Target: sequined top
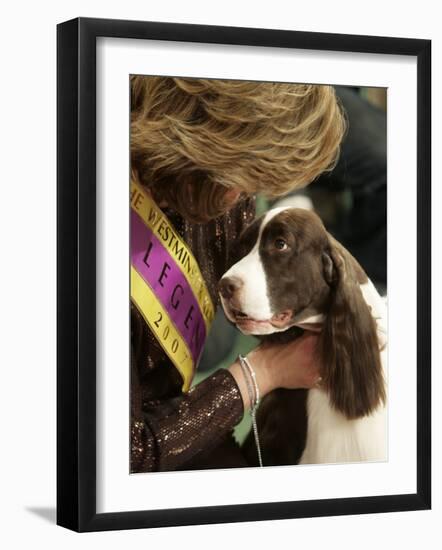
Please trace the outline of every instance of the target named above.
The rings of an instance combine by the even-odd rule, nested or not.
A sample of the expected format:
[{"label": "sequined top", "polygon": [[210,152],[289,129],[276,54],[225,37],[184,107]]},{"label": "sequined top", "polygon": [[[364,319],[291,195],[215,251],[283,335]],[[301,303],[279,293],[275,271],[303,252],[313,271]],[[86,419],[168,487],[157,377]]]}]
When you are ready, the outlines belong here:
[{"label": "sequined top", "polygon": [[[131,459],[130,469],[132,473],[210,467],[228,467],[231,463],[233,454],[216,452],[221,444],[226,449],[233,443],[226,441],[233,428],[243,417],[243,402],[236,382],[228,370],[220,369],[185,394],[181,392],[182,380],[179,374],[158,343],[135,306],[131,304]],[[197,260],[214,303],[218,305],[217,282],[229,266],[230,253],[235,240],[244,226],[251,222],[254,216],[254,199],[245,199],[227,214],[205,224],[194,224],[185,220],[172,210],[165,211],[177,231],[188,244]]]}]

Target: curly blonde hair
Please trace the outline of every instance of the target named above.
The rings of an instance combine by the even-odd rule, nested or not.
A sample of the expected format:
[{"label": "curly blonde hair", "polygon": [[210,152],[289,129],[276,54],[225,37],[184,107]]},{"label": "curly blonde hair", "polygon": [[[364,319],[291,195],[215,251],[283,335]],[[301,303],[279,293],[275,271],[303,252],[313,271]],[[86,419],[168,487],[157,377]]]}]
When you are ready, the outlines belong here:
[{"label": "curly blonde hair", "polygon": [[307,185],[321,173],[333,167],[339,154],[339,146],[345,131],[345,120],[333,88],[329,86],[316,85],[140,76],[131,76],[131,176],[150,189],[156,200],[164,201],[187,218],[201,222],[220,215],[226,208],[224,197],[227,189],[232,188],[245,194],[261,193],[270,197],[280,196]]}]

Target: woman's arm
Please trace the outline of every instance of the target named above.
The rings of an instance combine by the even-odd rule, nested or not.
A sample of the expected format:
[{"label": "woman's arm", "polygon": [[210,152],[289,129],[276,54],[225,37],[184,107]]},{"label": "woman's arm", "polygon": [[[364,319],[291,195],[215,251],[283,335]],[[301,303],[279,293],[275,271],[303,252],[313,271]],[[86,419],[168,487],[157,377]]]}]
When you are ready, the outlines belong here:
[{"label": "woman's arm", "polygon": [[132,438],[132,468],[133,472],[175,470],[191,460],[202,451],[206,452],[217,446],[241,419],[243,415],[243,403],[239,389],[232,375],[226,369],[220,369],[185,394],[158,402],[154,402],[144,410],[141,418],[133,419]]},{"label": "woman's arm", "polygon": [[[154,401],[132,415],[132,472],[161,471],[176,470],[191,460],[202,451],[207,452],[216,447],[242,418],[244,411],[250,406],[246,383],[239,365],[236,361],[228,370],[220,369],[185,394],[172,398]],[[314,350],[317,336],[305,336],[290,344],[266,346],[261,346],[251,352],[248,357],[256,373],[258,383],[262,397],[277,387],[311,387],[318,381],[318,375]]]}]

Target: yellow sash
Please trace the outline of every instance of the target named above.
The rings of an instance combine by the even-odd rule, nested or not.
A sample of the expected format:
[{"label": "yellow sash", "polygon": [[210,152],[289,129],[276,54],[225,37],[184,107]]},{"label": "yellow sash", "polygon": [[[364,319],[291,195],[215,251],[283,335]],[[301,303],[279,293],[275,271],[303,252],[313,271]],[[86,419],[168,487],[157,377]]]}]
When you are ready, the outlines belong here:
[{"label": "yellow sash", "polygon": [[138,184],[131,182],[131,299],[138,309],[158,341],[183,378],[183,392],[189,389],[192,379],[215,313],[215,309],[197,262],[189,248],[177,233],[165,214],[157,206],[150,195]]}]

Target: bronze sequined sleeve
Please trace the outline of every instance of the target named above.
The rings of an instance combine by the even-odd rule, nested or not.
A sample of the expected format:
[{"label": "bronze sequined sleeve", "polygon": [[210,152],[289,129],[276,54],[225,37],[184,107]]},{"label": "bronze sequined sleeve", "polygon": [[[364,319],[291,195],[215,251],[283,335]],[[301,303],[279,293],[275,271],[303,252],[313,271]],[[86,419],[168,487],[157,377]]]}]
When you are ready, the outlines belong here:
[{"label": "bronze sequined sleeve", "polygon": [[236,383],[229,371],[221,369],[190,390],[187,394],[166,400],[161,404],[152,403],[151,408],[147,406],[144,413],[144,422],[133,427],[138,431],[139,447],[138,462],[132,466],[137,471],[165,471],[178,469],[202,451],[206,452],[216,447],[241,419],[243,415],[243,402]]}]

